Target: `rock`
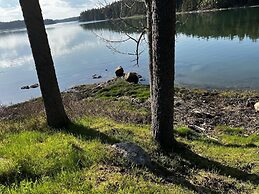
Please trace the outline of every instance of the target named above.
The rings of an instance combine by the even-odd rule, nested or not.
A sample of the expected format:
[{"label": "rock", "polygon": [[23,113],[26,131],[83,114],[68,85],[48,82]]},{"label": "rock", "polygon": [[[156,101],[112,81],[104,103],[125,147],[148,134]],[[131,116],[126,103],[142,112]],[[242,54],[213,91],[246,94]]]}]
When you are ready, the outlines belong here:
[{"label": "rock", "polygon": [[259,102],[258,102],[254,104],[254,109],[255,107],[256,112],[259,112]]},{"label": "rock", "polygon": [[126,160],[139,166],[142,166],[151,167],[151,160],[149,156],[141,147],[134,143],[130,142],[127,142],[123,143],[118,143],[113,145],[112,147],[115,148],[116,151],[123,156]]},{"label": "rock", "polygon": [[137,74],[138,73],[132,72],[128,73],[125,75],[125,80],[130,83],[135,83],[136,85],[139,81],[139,78]]},{"label": "rock", "polygon": [[31,85],[30,88],[38,88],[39,86],[40,85],[36,83],[36,84]]},{"label": "rock", "polygon": [[250,99],[247,99],[246,103],[246,107],[253,107],[255,105],[255,101],[253,99],[249,98]]},{"label": "rock", "polygon": [[100,75],[95,74],[91,76],[93,77],[91,78],[96,79],[101,79],[103,77]]},{"label": "rock", "polygon": [[21,87],[22,90],[29,89],[30,89],[30,86],[25,86]]},{"label": "rock", "polygon": [[117,77],[123,77],[124,75],[124,69],[120,66],[116,68],[115,73]]},{"label": "rock", "polygon": [[175,101],[174,104],[175,107],[178,107],[182,105],[183,103],[183,102],[179,100],[180,101]]},{"label": "rock", "polygon": [[144,78],[142,76],[138,74],[139,75],[137,75],[139,79]]},{"label": "rock", "polygon": [[206,118],[211,119],[215,117],[215,116],[210,113],[206,112],[202,112],[197,110],[192,111],[192,113],[194,114],[192,115],[198,118]]}]

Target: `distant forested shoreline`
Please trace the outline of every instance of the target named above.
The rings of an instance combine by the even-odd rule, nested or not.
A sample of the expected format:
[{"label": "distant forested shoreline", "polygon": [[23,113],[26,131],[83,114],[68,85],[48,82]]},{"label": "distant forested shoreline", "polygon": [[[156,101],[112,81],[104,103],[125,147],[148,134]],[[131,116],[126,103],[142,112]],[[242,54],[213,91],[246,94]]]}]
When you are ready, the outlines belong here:
[{"label": "distant forested shoreline", "polygon": [[[25,22],[22,20],[16,20],[18,21],[4,22],[0,22],[0,30],[7,30],[18,29],[25,28]],[[79,19],[79,17],[70,17],[72,18],[60,19],[55,20],[49,19],[44,20],[45,25],[55,24],[60,23],[76,21],[80,20]]]},{"label": "distant forested shoreline", "polygon": [[[146,11],[145,5],[143,1],[135,0],[122,0],[110,4],[98,9],[87,10],[81,13],[79,19],[81,21],[91,21],[111,19],[116,19],[122,17],[130,17],[136,15],[144,15]],[[177,0],[176,5],[177,3],[177,11],[182,12],[200,10],[216,9],[223,8],[239,7],[246,6],[259,5],[259,1],[257,0],[201,0]]]}]

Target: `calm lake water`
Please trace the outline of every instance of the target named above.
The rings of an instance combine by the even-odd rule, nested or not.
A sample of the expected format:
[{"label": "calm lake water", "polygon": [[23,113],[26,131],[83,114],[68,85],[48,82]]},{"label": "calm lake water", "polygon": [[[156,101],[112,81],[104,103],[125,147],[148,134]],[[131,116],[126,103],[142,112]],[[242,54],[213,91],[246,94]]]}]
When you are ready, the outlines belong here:
[{"label": "calm lake water", "polygon": [[[182,16],[178,16],[177,28],[176,51],[176,83],[191,86],[205,88],[225,88],[248,89],[259,89],[259,8],[248,8],[210,13],[190,14]],[[141,20],[129,20],[131,28],[124,23],[112,22],[89,24],[72,23],[52,25],[47,27],[47,31],[56,69],[60,87],[62,91],[79,84],[98,82],[108,80],[114,76],[114,69],[119,65],[123,66],[126,71],[135,71],[142,75],[147,81],[143,83],[148,83],[148,58],[146,41],[142,41],[141,48],[142,53],[140,59],[139,66],[135,66],[134,56],[119,54],[109,47],[113,47],[121,52],[130,53],[134,52],[135,44],[133,41],[129,41],[121,43],[115,43],[118,41],[127,39],[126,33],[136,37],[140,36],[133,26],[141,26]],[[40,96],[40,89],[20,90],[21,86],[37,83],[37,77],[26,32],[24,29],[13,31],[0,31],[0,104],[8,104],[20,102],[36,97]],[[93,74],[101,75],[103,79],[95,80],[91,79]],[[111,43],[105,40],[111,40],[115,42]]]}]

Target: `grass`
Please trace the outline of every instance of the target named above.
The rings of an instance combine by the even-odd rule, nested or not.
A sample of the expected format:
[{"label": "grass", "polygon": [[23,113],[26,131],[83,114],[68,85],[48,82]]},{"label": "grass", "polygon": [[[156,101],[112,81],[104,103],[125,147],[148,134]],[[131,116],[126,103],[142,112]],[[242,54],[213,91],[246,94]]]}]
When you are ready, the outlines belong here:
[{"label": "grass", "polygon": [[[26,106],[22,104],[13,107],[21,113],[31,112],[25,117],[20,116],[0,121],[0,193],[110,193],[217,193],[259,193],[259,136],[255,134],[247,135],[245,128],[235,128],[223,125],[216,127],[211,134],[213,138],[210,138],[203,134],[198,133],[183,125],[174,129],[174,134],[181,147],[173,153],[167,154],[160,151],[153,140],[150,130],[150,114],[149,107],[146,103],[149,97],[149,90],[148,86],[129,84],[121,80],[118,80],[98,89],[96,85],[77,87],[75,92],[67,100],[73,109],[68,109],[69,114],[74,116],[73,124],[63,130],[55,130],[46,126],[42,111],[36,116],[34,111],[43,108],[35,101],[27,102]],[[129,163],[111,147],[115,143],[129,141],[138,144],[149,154],[152,160],[153,168],[141,168]],[[206,91],[196,89],[192,92],[198,95],[207,96]],[[175,92],[180,95],[188,94],[189,90],[182,92],[180,88],[175,88]],[[74,100],[73,95],[78,95],[79,101]]]},{"label": "grass", "polygon": [[112,98],[112,99],[120,97],[127,97],[136,98],[142,101],[143,101],[149,98],[149,86],[136,84],[129,84],[125,81],[124,80],[120,80],[116,82],[115,82],[104,88],[98,91],[95,95],[95,97],[100,98]]},{"label": "grass", "polygon": [[[1,133],[0,150],[0,181],[2,184],[0,187],[0,193],[81,193],[141,193],[144,191],[150,193],[174,190],[182,194],[185,189],[175,186],[169,186],[159,183],[159,179],[154,176],[152,180],[147,180],[142,176],[138,176],[136,171],[140,171],[135,167],[131,167],[129,173],[122,172],[120,168],[113,165],[118,162],[111,149],[109,138],[113,133],[113,142],[121,141],[123,136],[125,141],[129,141],[139,142],[147,133],[148,128],[144,126],[123,125],[103,118],[85,118],[78,121],[67,129],[67,132],[55,131],[43,126],[35,130],[23,130],[23,123],[19,124],[21,131],[17,128],[17,132],[9,131],[8,127]],[[151,139],[149,138],[141,142],[147,146],[151,143]],[[76,134],[69,133],[72,129]],[[153,179],[157,179],[155,184]],[[129,130],[134,128],[134,131]]]},{"label": "grass", "polygon": [[[12,121],[1,123],[0,144],[0,193],[193,193],[199,190],[204,192],[253,193],[259,192],[255,180],[243,180],[239,177],[229,176],[230,172],[219,173],[220,166],[214,166],[208,163],[208,168],[191,165],[194,161],[177,154],[166,155],[158,151],[156,145],[153,141],[149,129],[150,125],[123,124],[104,118],[83,117],[79,119],[66,129],[62,131],[56,131],[45,126],[43,118],[31,119],[24,121]],[[258,147],[244,146],[250,144],[259,145],[259,138],[254,135],[246,137],[234,134],[221,134],[217,137],[220,141],[218,144],[204,140],[204,137],[195,137],[190,140],[191,135],[195,135],[189,128],[180,127],[175,130],[178,141],[187,145],[192,152],[212,161],[218,162],[222,165],[229,166],[248,174],[259,174],[258,157]],[[150,155],[153,161],[164,170],[159,172],[130,165],[115,153],[111,147],[113,143],[122,141],[132,141],[142,146]]]},{"label": "grass", "polygon": [[189,138],[195,136],[195,132],[191,129],[187,127],[183,126],[180,126],[182,127],[177,127],[179,128],[175,129],[175,134],[179,135],[181,137]]},{"label": "grass", "polygon": [[244,133],[245,130],[242,128],[237,127],[223,126],[217,126],[215,129],[216,131],[221,132],[227,134],[232,134],[232,135],[236,134],[240,134]]}]

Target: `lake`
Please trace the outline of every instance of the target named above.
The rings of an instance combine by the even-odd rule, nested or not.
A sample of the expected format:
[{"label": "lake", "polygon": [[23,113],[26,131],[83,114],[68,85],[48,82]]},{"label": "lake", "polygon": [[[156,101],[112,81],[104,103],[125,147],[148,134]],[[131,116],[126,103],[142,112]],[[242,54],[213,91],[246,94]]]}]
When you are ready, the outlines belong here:
[{"label": "lake", "polygon": [[[189,14],[178,16],[177,26],[176,49],[176,84],[202,88],[259,89],[259,8],[247,8],[224,11],[193,14]],[[134,41],[124,41],[128,39],[127,34],[137,38],[140,32],[134,27],[141,27],[143,20],[135,20],[124,22],[120,22],[78,23],[73,23],[59,24],[47,26],[47,31],[59,83],[61,90],[64,91],[75,85],[105,81],[111,79],[114,75],[114,71],[117,66],[123,66],[126,72],[133,71],[142,75],[145,79],[144,84],[148,83],[148,53],[146,40],[143,40],[139,50],[143,53],[140,56],[139,65],[136,65],[135,56],[121,53],[134,53],[135,47]],[[37,77],[26,31],[24,28],[20,30],[6,31],[0,31],[0,103],[5,105],[24,101],[36,97],[40,96],[40,88],[28,90],[21,90],[21,86],[37,83]],[[92,79],[93,74],[102,75],[101,79]]]}]

